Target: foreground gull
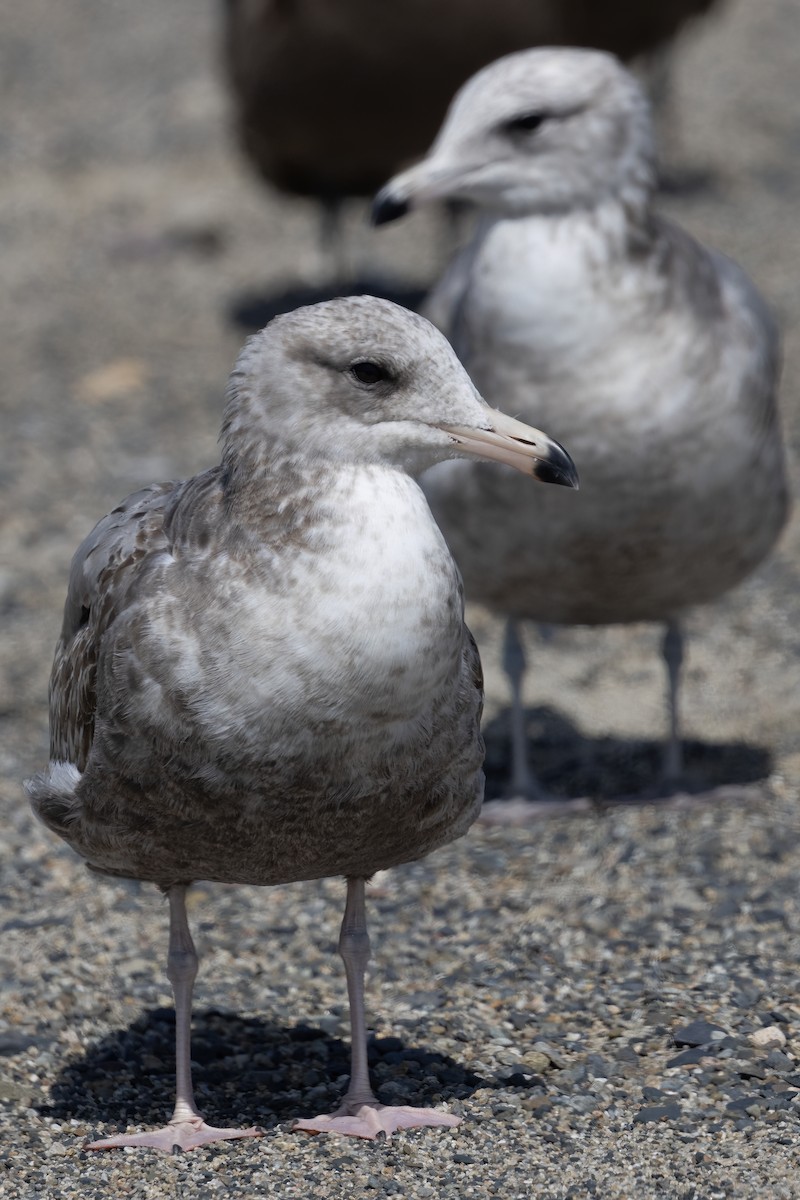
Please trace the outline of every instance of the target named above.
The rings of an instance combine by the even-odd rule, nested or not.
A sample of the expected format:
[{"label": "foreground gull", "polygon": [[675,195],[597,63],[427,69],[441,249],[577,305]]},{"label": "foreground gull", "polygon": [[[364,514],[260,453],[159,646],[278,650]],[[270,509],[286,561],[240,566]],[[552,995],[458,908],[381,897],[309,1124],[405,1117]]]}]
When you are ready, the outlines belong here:
[{"label": "foreground gull", "polygon": [[265,885],[336,875],[347,877],[347,900],[340,941],[351,1006],[353,1064],[350,1086],[338,1113],[297,1123],[301,1129],[371,1137],[405,1127],[458,1123],[444,1111],[378,1105],[368,1082],[363,983],[369,948],[364,909],[364,882],[373,872],[419,857],[464,833],[478,813],[482,797],[481,676],[477,649],[464,624],[460,577],[413,475],[454,454],[478,454],[544,480],[573,486],[577,479],[569,455],[538,431],[486,407],[444,338],[426,320],[385,301],[360,297],[329,302],[278,318],[246,344],[231,378],[222,432],[222,464],[184,482],[153,485],[129,497],[95,527],[75,555],[51,681],[51,762],[27,785],[36,814],[99,872],[155,882],[168,894],[171,914],[168,971],[176,1003],[177,1100],[173,1118],[161,1131],[92,1142],[91,1149],[141,1144],[167,1150],[261,1132],[207,1127],[194,1104],[190,1068],[191,993],[198,963],[186,918],[185,889],[193,879]]},{"label": "foreground gull", "polygon": [[508,411],[542,423],[570,447],[581,467],[581,495],[533,495],[507,476],[491,475],[466,463],[444,464],[425,478],[426,495],[462,570],[466,594],[508,616],[507,659],[514,697],[513,789],[518,793],[538,794],[525,759],[521,698],[522,656],[515,622],[527,618],[549,623],[662,622],[669,687],[670,734],[665,748],[662,782],[675,782],[683,772],[677,702],[682,655],[681,617],[689,606],[713,600],[748,575],[772,548],[787,516],[787,488],[777,403],[778,349],[772,322],[759,295],[737,265],[701,245],[653,211],[654,157],[648,108],[636,80],[611,56],[598,52],[562,48],[524,51],[499,60],[473,77],[458,94],[428,157],[387,184],[375,200],[374,218],[380,224],[419,204],[445,198],[472,202],[482,213],[475,238],[451,266],[430,300],[429,315],[448,335],[482,394]]}]

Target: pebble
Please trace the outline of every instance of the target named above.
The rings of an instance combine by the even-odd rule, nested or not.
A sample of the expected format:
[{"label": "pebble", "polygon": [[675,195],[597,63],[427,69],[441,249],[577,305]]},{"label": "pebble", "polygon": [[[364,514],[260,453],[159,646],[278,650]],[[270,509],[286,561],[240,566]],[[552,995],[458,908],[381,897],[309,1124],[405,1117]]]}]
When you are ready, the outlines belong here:
[{"label": "pebble", "polygon": [[680,1106],[676,1101],[665,1105],[652,1105],[641,1108],[633,1117],[634,1122],[639,1123],[646,1123],[665,1120],[674,1120],[681,1116],[681,1110]]},{"label": "pebble", "polygon": [[750,1034],[749,1039],[753,1045],[761,1049],[774,1050],[780,1050],[786,1045],[787,1039],[785,1034],[777,1025],[773,1025],[756,1030]]},{"label": "pebble", "polygon": [[704,1019],[696,1019],[689,1024],[673,1031],[672,1035],[675,1046],[703,1047],[723,1039],[727,1036],[725,1030]]},{"label": "pebble", "polygon": [[521,1060],[525,1067],[533,1072],[542,1073],[550,1069],[552,1062],[550,1055],[545,1053],[539,1049],[535,1049],[525,1053],[521,1056]]}]

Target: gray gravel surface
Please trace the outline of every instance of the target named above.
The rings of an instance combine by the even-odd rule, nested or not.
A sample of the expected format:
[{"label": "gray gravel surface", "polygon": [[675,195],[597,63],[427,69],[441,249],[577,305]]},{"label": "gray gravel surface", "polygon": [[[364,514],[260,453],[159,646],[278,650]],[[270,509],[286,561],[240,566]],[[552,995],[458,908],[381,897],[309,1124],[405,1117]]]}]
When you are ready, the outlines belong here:
[{"label": "gray gravel surface", "polygon": [[[86,1155],[85,1134],[162,1121],[172,1090],[172,1018],[165,976],[166,910],[155,889],[96,880],[30,819],[19,781],[46,760],[46,684],[72,550],[96,518],[140,483],[192,473],[214,460],[223,385],[242,335],[227,318],[244,294],[319,278],[313,206],[262,192],[236,156],[216,64],[216,12],[207,0],[30,2],[4,10],[0,58],[0,234],[5,242],[2,329],[0,760],[2,943],[0,970],[0,1197],[286,1196],[709,1198],[796,1197],[800,1079],[800,818],[798,522],[792,523],[773,562],[723,603],[695,615],[685,698],[693,792],[660,807],[613,803],[648,780],[664,719],[655,630],[563,631],[544,643],[531,636],[530,728],[546,783],[566,795],[593,797],[591,809],[519,829],[477,828],[455,846],[376,881],[370,903],[375,956],[369,989],[375,1079],[382,1099],[445,1104],[465,1118],[454,1132],[418,1130],[378,1144],[291,1135],[291,1118],[330,1107],[348,1072],[345,988],[335,945],[344,889],[340,880],[265,890],[198,885],[190,904],[203,964],[197,988],[194,1050],[199,1101],[212,1121],[261,1123],[263,1140],[212,1146],[172,1159],[147,1151]],[[664,201],[686,226],[745,264],[779,314],[787,342],[784,412],[791,446],[798,446],[800,99],[796,66],[800,13],[796,0],[732,1],[679,47],[673,161],[706,184]],[[432,277],[444,255],[438,222],[415,217],[406,227],[363,236],[375,262],[417,284]],[[478,609],[470,616],[485,655],[490,779],[495,791],[506,760],[507,693],[498,670],[499,625]]]}]

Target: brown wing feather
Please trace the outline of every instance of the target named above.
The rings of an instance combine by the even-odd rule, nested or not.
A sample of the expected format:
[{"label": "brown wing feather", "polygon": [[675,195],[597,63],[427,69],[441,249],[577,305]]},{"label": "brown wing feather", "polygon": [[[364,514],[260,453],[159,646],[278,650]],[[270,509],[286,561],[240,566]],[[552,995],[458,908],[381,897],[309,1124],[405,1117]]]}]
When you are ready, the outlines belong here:
[{"label": "brown wing feather", "polygon": [[131,495],[98,523],[76,551],[72,561],[61,635],[56,648],[50,683],[50,756],[53,761],[73,763],[81,772],[85,768],[93,738],[96,700],[96,673],[99,646],[104,633],[122,609],[137,566],[146,555],[165,547],[164,520],[166,510],[178,484],[163,483],[150,486]]}]

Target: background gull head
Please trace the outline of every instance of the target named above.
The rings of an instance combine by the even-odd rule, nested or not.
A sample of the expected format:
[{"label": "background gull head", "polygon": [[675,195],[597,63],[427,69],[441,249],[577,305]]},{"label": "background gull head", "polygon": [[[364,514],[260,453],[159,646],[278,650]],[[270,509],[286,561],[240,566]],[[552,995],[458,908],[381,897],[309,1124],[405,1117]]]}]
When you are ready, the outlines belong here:
[{"label": "background gull head", "polygon": [[481,70],[458,91],[442,127],[427,156],[421,162],[396,176],[376,195],[372,218],[378,225],[394,219],[417,204],[446,199],[466,202],[503,216],[550,214],[594,207],[606,197],[629,198],[641,204],[651,193],[655,179],[653,141],[648,105],[638,82],[613,56],[603,52],[569,48],[541,48],[509,54]]}]

